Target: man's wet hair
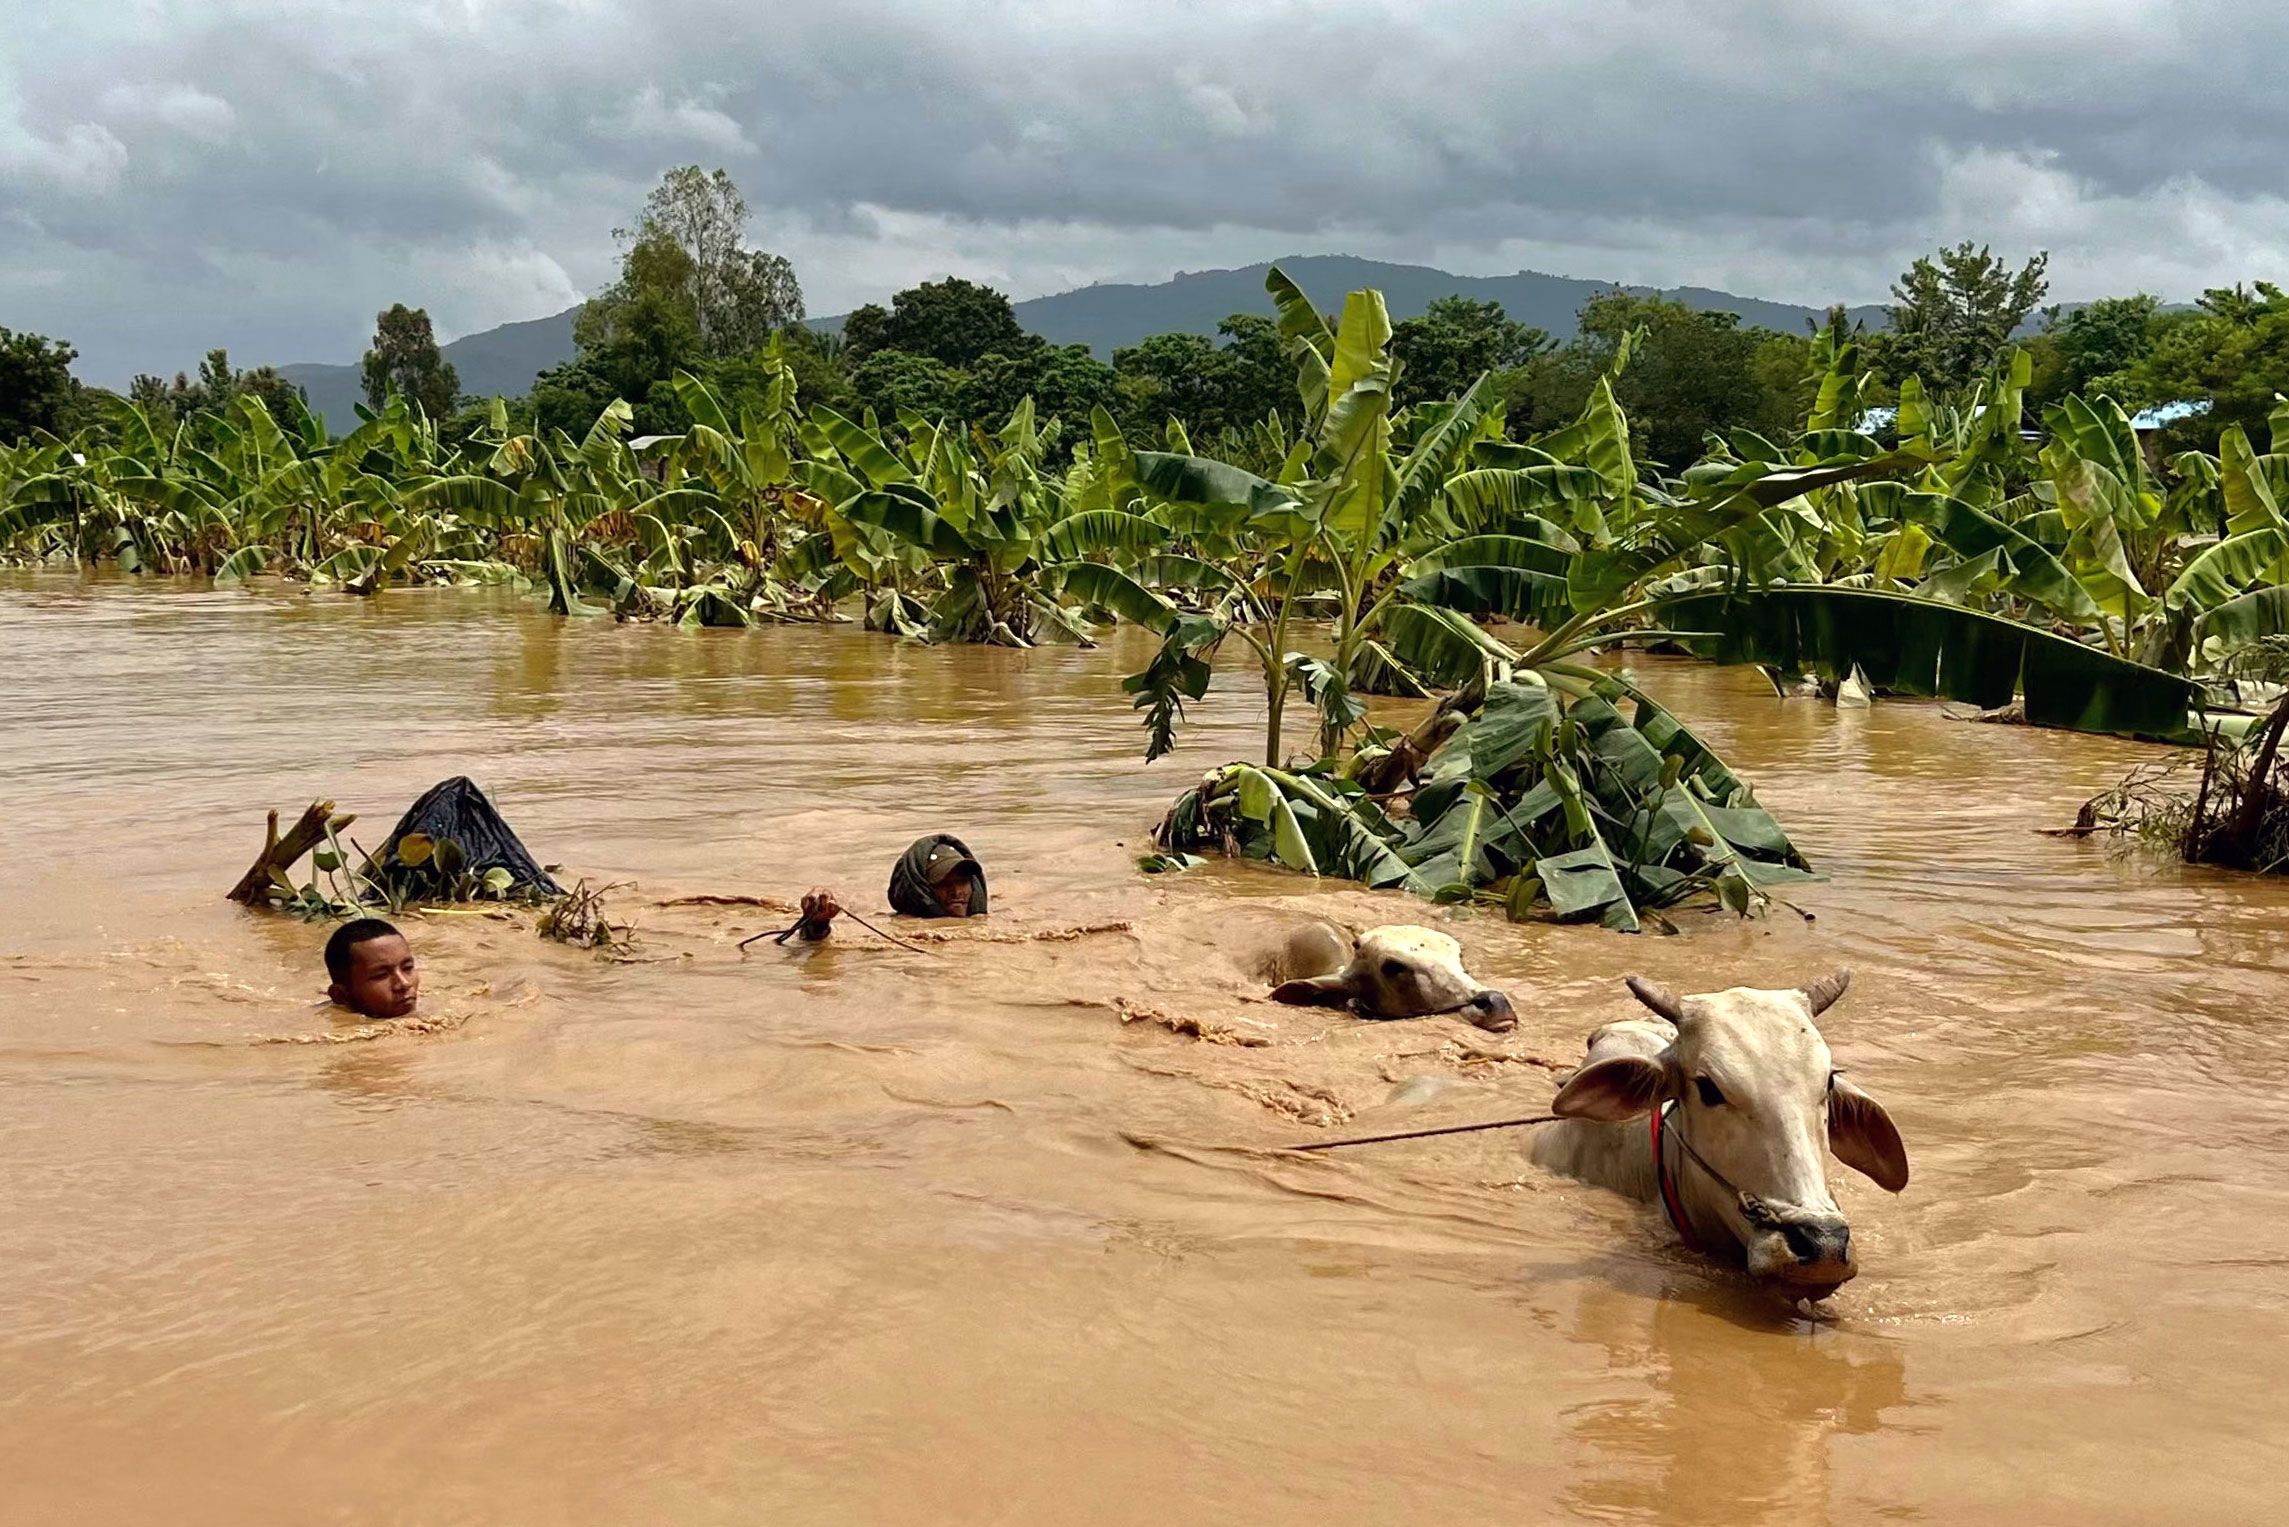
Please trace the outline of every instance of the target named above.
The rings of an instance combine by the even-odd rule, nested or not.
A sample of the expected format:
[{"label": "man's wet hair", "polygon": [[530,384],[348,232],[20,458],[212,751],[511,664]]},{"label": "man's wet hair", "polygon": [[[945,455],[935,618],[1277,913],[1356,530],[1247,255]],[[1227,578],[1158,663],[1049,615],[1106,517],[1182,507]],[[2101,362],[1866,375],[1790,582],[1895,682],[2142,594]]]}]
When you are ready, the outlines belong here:
[{"label": "man's wet hair", "polygon": [[351,952],[355,946],[378,939],[398,935],[400,931],[389,922],[378,918],[366,917],[352,920],[336,930],[327,941],[324,954],[325,964],[330,978],[338,982],[348,977],[351,967]]}]

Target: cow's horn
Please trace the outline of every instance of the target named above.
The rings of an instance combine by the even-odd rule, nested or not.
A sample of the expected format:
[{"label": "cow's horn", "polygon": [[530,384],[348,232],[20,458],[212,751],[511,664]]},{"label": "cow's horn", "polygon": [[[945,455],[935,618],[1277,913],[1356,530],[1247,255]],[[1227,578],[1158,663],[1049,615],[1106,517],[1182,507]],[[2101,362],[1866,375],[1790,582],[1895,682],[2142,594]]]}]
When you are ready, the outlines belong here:
[{"label": "cow's horn", "polygon": [[1631,992],[1645,1007],[1674,1023],[1683,1024],[1684,1016],[1682,1004],[1676,996],[1659,984],[1646,978],[1634,975],[1626,978],[1626,984]]},{"label": "cow's horn", "polygon": [[1851,971],[1847,968],[1840,969],[1802,989],[1814,1016],[1822,1013],[1844,995],[1851,983]]}]

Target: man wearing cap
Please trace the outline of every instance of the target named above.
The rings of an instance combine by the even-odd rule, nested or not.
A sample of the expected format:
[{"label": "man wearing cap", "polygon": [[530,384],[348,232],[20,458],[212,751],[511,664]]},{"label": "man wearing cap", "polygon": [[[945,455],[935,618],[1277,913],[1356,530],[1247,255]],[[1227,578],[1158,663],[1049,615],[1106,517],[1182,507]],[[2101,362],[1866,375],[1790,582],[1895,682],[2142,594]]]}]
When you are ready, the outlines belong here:
[{"label": "man wearing cap", "polygon": [[897,912],[918,917],[969,917],[986,915],[988,904],[986,881],[982,868],[962,840],[943,832],[918,839],[907,849],[892,871],[888,898]]}]

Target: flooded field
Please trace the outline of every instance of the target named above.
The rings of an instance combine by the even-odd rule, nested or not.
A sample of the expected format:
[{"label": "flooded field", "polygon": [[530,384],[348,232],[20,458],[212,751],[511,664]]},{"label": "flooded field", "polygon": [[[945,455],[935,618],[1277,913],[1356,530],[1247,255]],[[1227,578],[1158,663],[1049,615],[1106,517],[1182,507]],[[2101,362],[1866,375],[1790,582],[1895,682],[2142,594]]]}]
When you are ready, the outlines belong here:
[{"label": "flooded field", "polygon": [[[1220,690],[1178,756],[1148,769],[1118,681],[1136,651],[924,649],[844,628],[698,632],[553,619],[497,593],[412,590],[377,601],[0,575],[0,1268],[0,1521],[1108,1523],[2241,1521],[2279,1507],[2289,1456],[2275,1370],[2289,1331],[2289,885],[2166,867],[2039,835],[2143,753],[2129,744],[1952,722],[1930,706],[1780,703],[1753,673],[1646,661],[1649,686],[1720,747],[1831,878],[1761,923],[1694,916],[1676,939],[1502,922],[1231,865],[1155,880],[1132,869],[1152,820],[1200,768],[1260,747],[1260,703]],[[1864,1270],[1814,1322],[1678,1251],[1656,1212],[1534,1171],[1515,1132],[1290,1159],[1222,1148],[1539,1110],[1588,1028],[1625,1012],[1631,971],[1686,989],[1803,982],[1843,963],[1858,979],[1822,1025],[1840,1060],[1900,1123],[1917,1175],[1898,1200],[1838,1168]],[[410,927],[450,1032],[347,1044],[263,1042],[325,1034],[319,928],[220,900],[260,843],[262,811],[335,797],[370,844],[422,787],[457,772],[483,783],[539,857],[616,890],[647,963],[614,964],[536,939],[527,920],[435,916]],[[1286,922],[1307,913],[1448,927],[1521,1015],[1500,1041],[1447,1018],[1374,1025],[1262,1003],[1255,956]],[[822,882],[871,915],[899,848],[941,827],[965,836],[993,874],[994,919],[915,955],[846,929],[811,951],[733,945],[783,917],[694,895],[789,897]],[[1451,1083],[1420,1104],[1389,1099],[1422,1076]]]}]

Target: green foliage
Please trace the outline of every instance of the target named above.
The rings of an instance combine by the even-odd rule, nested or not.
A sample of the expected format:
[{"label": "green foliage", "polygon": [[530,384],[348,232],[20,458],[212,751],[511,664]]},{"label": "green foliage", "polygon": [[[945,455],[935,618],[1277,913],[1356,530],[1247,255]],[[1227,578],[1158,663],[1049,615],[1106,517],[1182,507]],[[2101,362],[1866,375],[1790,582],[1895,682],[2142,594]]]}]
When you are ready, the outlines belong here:
[{"label": "green foliage", "polygon": [[178,424],[190,424],[196,444],[213,444],[212,422],[223,418],[236,400],[245,396],[260,400],[269,415],[300,433],[307,415],[304,393],[269,366],[239,372],[232,367],[226,350],[219,348],[208,351],[195,378],[178,371],[171,383],[154,376],[140,375],[134,378],[127,400],[143,413],[155,433],[171,433]]},{"label": "green foliage", "polygon": [[2131,373],[2150,354],[2162,326],[2159,299],[2143,293],[2129,297],[2100,299],[2068,313],[2056,308],[2046,310],[2042,330],[2028,343],[2035,360],[2031,400],[2041,407],[2073,394],[2104,393],[2129,408],[2171,399],[2144,397]]},{"label": "green foliage", "polygon": [[434,421],[449,417],[459,391],[455,368],[443,358],[427,312],[398,303],[377,315],[375,336],[361,363],[362,385],[369,407],[379,410],[393,393],[405,396]]},{"label": "green foliage", "polygon": [[1545,330],[1510,321],[1499,303],[1451,296],[1434,300],[1423,315],[1395,324],[1390,349],[1400,368],[1396,397],[1402,407],[1456,397],[1482,375],[1518,369],[1554,343]]},{"label": "green foliage", "polygon": [[[777,331],[803,319],[803,301],[796,274],[785,258],[744,246],[748,206],[736,185],[721,167],[709,174],[691,164],[670,170],[650,193],[635,228],[615,230],[624,250],[621,278],[585,308],[581,318],[603,337],[633,324],[687,323],[697,359],[716,360],[752,351]],[[643,319],[624,316],[621,309],[648,306],[655,310]]]},{"label": "green foliage", "polygon": [[887,314],[878,308],[863,308],[846,318],[844,334],[854,354],[862,358],[881,350],[897,350],[932,359],[954,370],[967,370],[990,354],[1013,355],[1040,342],[1021,328],[1005,293],[957,277],[922,284],[897,293]]},{"label": "green foliage", "polygon": [[1120,382],[1113,368],[1095,359],[1086,346],[1033,344],[1008,353],[990,352],[978,358],[956,399],[959,416],[976,420],[1005,419],[1029,398],[1041,416],[1077,420],[1088,418],[1096,408],[1116,408],[1121,401]]},{"label": "green foliage", "polygon": [[1880,369],[1894,382],[1911,375],[1920,377],[1926,387],[1943,396],[1965,388],[1991,368],[2018,328],[2038,306],[2047,291],[2047,253],[2037,253],[2015,272],[1988,248],[1967,242],[1917,259],[1892,286],[1888,329],[1871,339]]},{"label": "green foliage", "polygon": [[77,353],[70,345],[32,333],[19,333],[0,326],[0,443],[13,443],[38,430],[58,434],[69,428],[79,404],[81,388],[69,369]]},{"label": "green foliage", "polygon": [[1151,336],[1134,346],[1116,351],[1112,360],[1122,388],[1117,412],[1133,431],[1158,433],[1172,419],[1180,421],[1189,435],[1203,441],[1258,429],[1268,417],[1283,413],[1292,419],[1299,411],[1293,383],[1294,370],[1283,354],[1275,324],[1257,315],[1233,315],[1219,324],[1220,342],[1203,335],[1176,333]]},{"label": "green foliage", "polygon": [[[2172,431],[2173,444],[2211,446],[2227,428],[2238,425],[2255,438],[2267,429],[2281,395],[2289,394],[2289,297],[2280,286],[2260,280],[2251,288],[2238,287],[2207,290],[2193,312],[2165,314],[2158,317],[2151,350],[2129,368],[2127,388],[2136,402],[2191,401],[2207,404],[2207,410]],[[2275,450],[2289,443],[2276,438]]]},{"label": "green foliage", "polygon": [[1743,329],[1734,314],[1698,311],[1666,298],[1616,291],[1593,298],[1581,311],[1579,335],[1564,347],[1542,354],[1504,384],[1513,430],[1530,434],[1556,430],[1581,413],[1608,376],[1615,400],[1632,422],[1632,451],[1661,463],[1680,466],[1700,455],[1708,435],[1745,428],[1762,434],[1785,434],[1803,414],[1800,382],[1806,359],[1805,342],[1758,329]]},{"label": "green foliage", "polygon": [[888,419],[911,413],[934,419],[959,417],[969,379],[967,374],[929,356],[888,348],[870,353],[851,374],[851,390],[862,407]]}]

